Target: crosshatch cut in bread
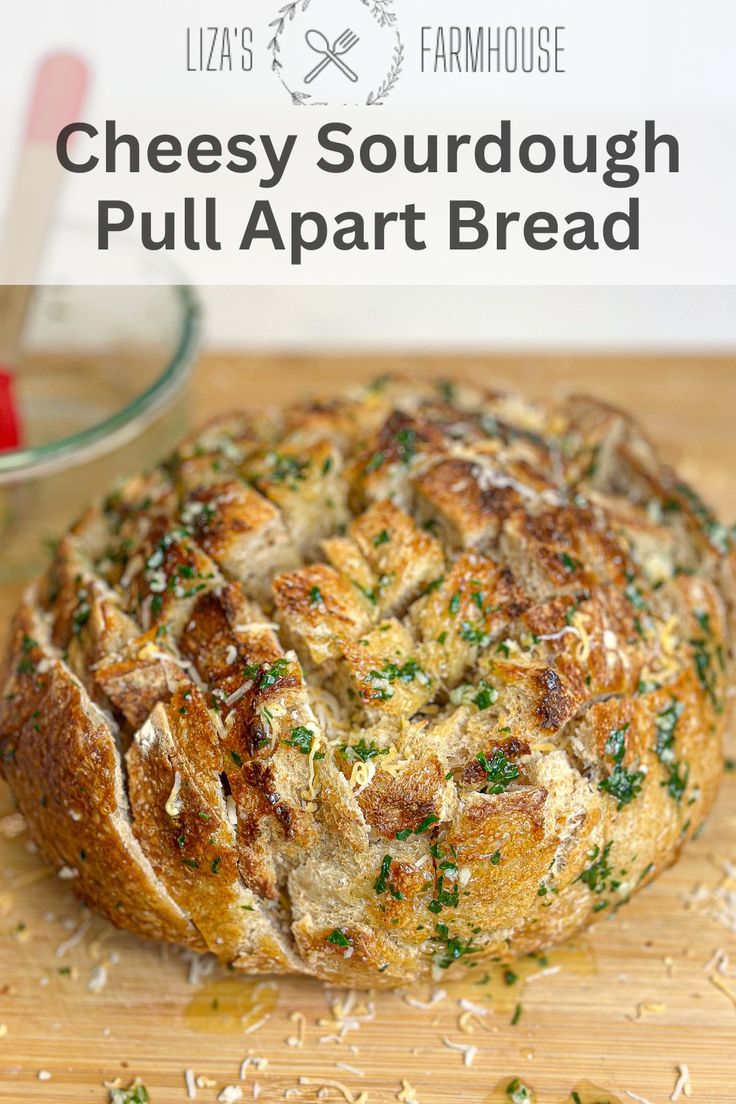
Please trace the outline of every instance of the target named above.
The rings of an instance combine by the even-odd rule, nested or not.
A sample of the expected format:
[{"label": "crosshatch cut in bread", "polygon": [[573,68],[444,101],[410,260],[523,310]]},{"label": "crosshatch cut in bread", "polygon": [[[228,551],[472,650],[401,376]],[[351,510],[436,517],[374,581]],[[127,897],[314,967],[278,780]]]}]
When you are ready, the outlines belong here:
[{"label": "crosshatch cut in bread", "polygon": [[530,952],[566,938],[598,916],[611,913],[670,863],[701,824],[716,794],[733,656],[736,561],[732,537],[693,490],[660,462],[651,444],[627,414],[585,397],[545,406],[451,382],[436,385],[386,379],[347,397],[222,418],[185,441],[169,462],[113,492],[61,539],[47,575],[23,599],[3,668],[0,737],[1,768],[35,840],[85,903],[120,927],[217,956],[249,972],[301,972],[348,985],[391,985],[480,969],[489,958]]}]

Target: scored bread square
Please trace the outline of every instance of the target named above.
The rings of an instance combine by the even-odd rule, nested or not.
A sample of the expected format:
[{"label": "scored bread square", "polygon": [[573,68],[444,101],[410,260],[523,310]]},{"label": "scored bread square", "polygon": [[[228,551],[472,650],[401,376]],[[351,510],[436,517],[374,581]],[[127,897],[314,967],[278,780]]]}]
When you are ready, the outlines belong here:
[{"label": "scored bread square", "polygon": [[655,448],[627,414],[585,397],[539,403],[461,383],[382,379],[353,393],[266,413],[230,413],[188,437],[165,464],[116,488],[61,539],[46,577],[24,599],[0,676],[0,765],[35,840],[83,901],[120,926],[216,956],[247,972],[306,972],[339,984],[373,987],[481,973],[489,960],[540,950],[613,911],[671,861],[703,822],[719,783],[736,622],[736,555],[732,536],[694,490],[659,460]]}]

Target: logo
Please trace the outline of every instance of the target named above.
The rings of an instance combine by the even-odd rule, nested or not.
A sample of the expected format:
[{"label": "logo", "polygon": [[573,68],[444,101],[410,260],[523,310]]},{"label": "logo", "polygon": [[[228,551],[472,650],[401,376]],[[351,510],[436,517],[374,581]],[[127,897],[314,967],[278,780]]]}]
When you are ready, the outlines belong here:
[{"label": "logo", "polygon": [[272,67],[296,106],[353,105],[382,105],[395,87],[403,69],[404,51],[393,0],[321,0],[292,0],[280,8],[278,17],[269,25],[273,33],[268,45],[272,58]]}]

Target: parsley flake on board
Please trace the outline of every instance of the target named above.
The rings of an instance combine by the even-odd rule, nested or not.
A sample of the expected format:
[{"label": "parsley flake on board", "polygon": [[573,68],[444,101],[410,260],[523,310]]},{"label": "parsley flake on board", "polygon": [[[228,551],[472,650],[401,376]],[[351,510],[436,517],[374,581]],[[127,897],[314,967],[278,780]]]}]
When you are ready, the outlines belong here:
[{"label": "parsley flake on board", "polygon": [[141,1079],[137,1079],[129,1085],[127,1089],[119,1088],[114,1088],[110,1090],[110,1104],[149,1104],[150,1098],[147,1090],[140,1080]]},{"label": "parsley flake on board", "polygon": [[[520,1078],[516,1077],[511,1080],[506,1087],[505,1092],[510,1104],[531,1104],[533,1098],[531,1090],[522,1082]],[[520,1006],[517,1006],[520,1016]]]}]

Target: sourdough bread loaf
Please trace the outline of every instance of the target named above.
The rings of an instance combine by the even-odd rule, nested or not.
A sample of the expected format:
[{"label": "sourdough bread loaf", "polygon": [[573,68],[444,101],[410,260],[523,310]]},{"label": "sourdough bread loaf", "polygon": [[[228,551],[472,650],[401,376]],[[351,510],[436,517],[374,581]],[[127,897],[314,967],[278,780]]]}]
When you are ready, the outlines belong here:
[{"label": "sourdough bread loaf", "polygon": [[485,960],[542,949],[612,911],[666,867],[701,824],[718,787],[732,651],[736,559],[731,538],[698,496],[662,463],[636,424],[622,412],[583,397],[543,406],[460,384],[382,380],[350,397],[222,418],[185,442],[167,463],[117,490],[61,540],[48,575],[23,598],[2,674],[1,769],[38,844],[87,905],[121,927],[217,956],[250,972],[302,972],[349,985],[387,985],[481,969]]}]

